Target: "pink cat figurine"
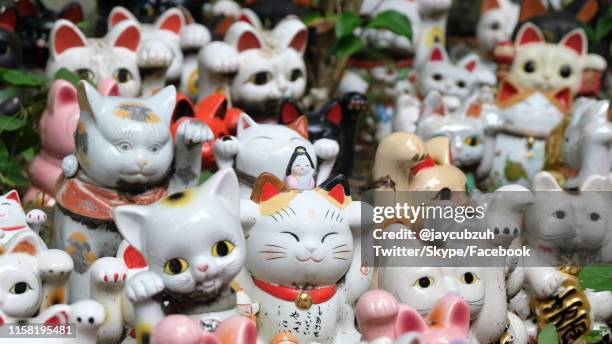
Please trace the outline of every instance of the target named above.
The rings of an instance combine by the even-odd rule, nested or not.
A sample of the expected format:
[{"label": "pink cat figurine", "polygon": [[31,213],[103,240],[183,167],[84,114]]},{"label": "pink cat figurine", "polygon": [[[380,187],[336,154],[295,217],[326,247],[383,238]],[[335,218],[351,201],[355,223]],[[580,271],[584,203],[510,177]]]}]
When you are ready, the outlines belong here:
[{"label": "pink cat figurine", "polygon": [[206,332],[196,320],[184,315],[170,315],[161,320],[155,327],[152,333],[151,340],[151,344],[255,344],[257,339],[255,323],[247,317],[237,316],[227,319],[221,323],[215,332]]},{"label": "pink cat figurine", "polygon": [[[79,116],[79,108],[77,100],[76,89],[70,82],[63,80],[55,80],[50,87],[46,107],[39,123],[39,130],[42,148],[39,154],[35,156],[28,171],[32,186],[24,197],[25,202],[35,201],[39,205],[52,206],[55,202],[52,196],[56,191],[56,182],[62,173],[61,162],[64,157],[74,152],[75,148],[74,136]],[[118,83],[111,79],[98,82],[98,89],[103,95],[118,96]]]},{"label": "pink cat figurine", "polygon": [[407,305],[399,304],[391,294],[382,290],[372,290],[363,294],[357,303],[356,310],[356,316],[362,335],[362,340],[371,341],[381,338],[387,338],[394,340],[402,337],[402,342],[406,342],[405,336],[413,335],[413,341],[422,342],[429,344],[461,343],[468,340],[470,317],[470,309],[467,303],[460,297],[454,294],[448,294],[438,300],[426,319],[422,318],[418,311]]}]

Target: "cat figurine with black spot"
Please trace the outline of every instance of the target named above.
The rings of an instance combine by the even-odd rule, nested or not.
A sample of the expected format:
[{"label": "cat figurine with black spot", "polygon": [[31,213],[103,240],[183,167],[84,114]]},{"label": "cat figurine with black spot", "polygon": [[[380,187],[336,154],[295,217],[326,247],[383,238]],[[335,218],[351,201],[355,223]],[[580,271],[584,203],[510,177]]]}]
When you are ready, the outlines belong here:
[{"label": "cat figurine with black spot", "polygon": [[316,175],[315,179],[318,184],[330,176],[338,154],[339,146],[337,142],[326,138],[321,138],[313,143],[309,143],[308,122],[306,116],[299,117],[293,122],[287,125],[271,124],[259,124],[246,114],[242,113],[239,118],[236,136],[227,136],[216,140],[214,146],[215,156],[218,168],[233,167],[239,177],[242,198],[248,198],[257,176],[264,172],[271,173],[281,180],[285,177],[287,166],[295,149],[300,146],[304,147],[307,154],[311,157]]},{"label": "cat figurine with black spot", "polygon": [[97,258],[115,255],[122,238],[116,228],[112,218],[112,211],[116,206],[130,204],[150,204],[170,193],[196,185],[201,171],[201,145],[212,138],[212,133],[206,125],[194,119],[184,120],[179,126],[173,139],[170,128],[176,97],[176,90],[170,85],[149,98],[102,97],[87,81],[80,81],[77,88],[80,113],[76,135],[76,151],[61,162],[65,177],[57,189],[55,214],[56,243],[73,257],[76,271],[71,277],[72,300],[80,300],[88,297],[88,268]]},{"label": "cat figurine with black spot", "polygon": [[216,41],[205,45],[199,54],[199,100],[220,90],[230,97],[233,104],[258,120],[276,120],[281,99],[290,98],[298,100],[305,94],[307,80],[303,56],[307,45],[308,33],[306,26],[297,18],[289,17],[281,21],[272,31],[259,30],[247,22],[239,21],[232,24],[225,36],[224,41]]},{"label": "cat figurine with black spot", "polygon": [[128,97],[138,96],[141,92],[141,78],[137,62],[137,52],[141,39],[141,35],[138,26],[131,22],[125,22],[109,31],[104,38],[87,38],[76,25],[66,20],[59,20],[54,24],[50,35],[49,58],[46,68],[47,77],[52,79],[58,70],[65,68],[78,75],[81,79],[90,81],[96,84],[103,80],[113,79],[118,82],[120,95]]},{"label": "cat figurine with black spot", "polygon": [[432,91],[438,91],[443,97],[445,106],[451,111],[455,110],[476,90],[477,82],[476,73],[480,62],[478,56],[471,54],[466,56],[455,63],[451,62],[443,46],[437,43],[432,49],[427,62],[417,67],[416,71],[410,76],[411,81],[415,84],[415,89],[418,96],[423,98]]},{"label": "cat figurine with black spot", "polygon": [[257,180],[250,199],[241,201],[241,217],[246,240],[246,264],[237,281],[249,296],[260,305],[258,316],[258,339],[263,343],[268,343],[280,333],[291,335],[300,343],[346,343],[357,342],[360,336],[354,326],[354,307],[359,296],[369,289],[372,277],[370,269],[361,267],[361,202],[352,201],[346,178],[339,176],[329,179],[315,189],[300,191],[287,189],[281,180],[268,173],[263,173]]},{"label": "cat figurine with black spot", "polygon": [[137,339],[141,337],[167,314],[185,314],[197,320],[209,331],[214,331],[221,321],[238,314],[236,294],[229,288],[232,281],[242,268],[245,260],[246,248],[240,222],[240,197],[237,177],[231,169],[222,169],[197,188],[187,189],[170,195],[150,205],[129,205],[117,207],[113,216],[120,232],[133,247],[142,253],[148,264],[148,270],[140,272],[127,281],[125,294],[135,307]]}]

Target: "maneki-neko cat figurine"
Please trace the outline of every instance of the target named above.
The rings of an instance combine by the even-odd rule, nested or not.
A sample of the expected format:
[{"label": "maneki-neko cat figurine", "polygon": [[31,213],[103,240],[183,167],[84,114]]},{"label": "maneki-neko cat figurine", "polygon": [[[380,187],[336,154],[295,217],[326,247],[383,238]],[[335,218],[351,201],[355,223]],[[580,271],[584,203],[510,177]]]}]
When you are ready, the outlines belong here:
[{"label": "maneki-neko cat figurine", "polygon": [[82,81],[78,84],[77,98],[79,102],[80,114],[76,134],[76,153],[63,159],[62,166],[66,178],[61,182],[56,197],[55,224],[57,245],[71,254],[75,262],[75,272],[71,277],[71,287],[75,301],[87,297],[88,267],[99,257],[114,256],[122,239],[112,220],[112,211],[116,206],[130,204],[150,204],[171,193],[197,184],[201,168],[201,143],[211,139],[212,135],[207,126],[193,119],[182,121],[173,140],[170,129],[170,121],[177,95],[173,86],[165,88],[152,97],[139,99],[101,96],[88,82]]},{"label": "maneki-neko cat figurine", "polygon": [[239,315],[236,293],[231,289],[231,282],[243,267],[246,251],[239,213],[240,201],[238,181],[232,169],[222,169],[200,186],[174,193],[150,205],[128,205],[117,207],[113,215],[119,231],[134,248],[141,252],[148,263],[148,270],[140,272],[128,279],[124,293],[134,306],[136,318],[136,339],[141,339],[167,314],[185,314],[197,320],[209,331],[214,331],[223,320]]},{"label": "maneki-neko cat figurine", "polygon": [[239,284],[252,299],[260,305],[258,316],[258,339],[267,344],[283,331],[296,338],[299,343],[338,343],[357,342],[360,336],[355,329],[353,308],[358,297],[369,288],[372,275],[370,270],[361,268],[361,202],[352,201],[346,180],[341,176],[331,178],[312,190],[289,190],[282,181],[271,174],[263,173],[256,181],[250,200],[243,200],[241,204],[241,215],[246,241],[246,256],[245,267],[237,278]]},{"label": "maneki-neko cat figurine", "polygon": [[240,181],[242,198],[248,198],[257,176],[264,172],[269,172],[281,180],[286,176],[287,165],[292,155],[297,147],[304,147],[308,156],[312,158],[313,167],[316,172],[315,182],[320,183],[330,176],[333,167],[339,150],[338,142],[325,138],[321,138],[313,143],[309,143],[308,122],[305,116],[298,117],[295,121],[287,125],[271,124],[259,124],[246,114],[242,113],[239,118],[236,136],[227,136],[216,140],[214,146],[215,157],[219,168],[234,167]]}]

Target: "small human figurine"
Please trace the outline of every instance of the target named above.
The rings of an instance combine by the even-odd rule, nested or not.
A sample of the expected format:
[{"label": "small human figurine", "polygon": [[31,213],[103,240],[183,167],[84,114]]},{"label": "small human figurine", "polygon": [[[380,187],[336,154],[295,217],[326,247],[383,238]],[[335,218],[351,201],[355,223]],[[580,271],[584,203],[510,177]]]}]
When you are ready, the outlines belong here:
[{"label": "small human figurine", "polygon": [[304,146],[297,146],[294,151],[287,166],[284,182],[288,188],[296,190],[309,190],[315,188],[314,171],[314,165],[311,158],[306,150]]}]

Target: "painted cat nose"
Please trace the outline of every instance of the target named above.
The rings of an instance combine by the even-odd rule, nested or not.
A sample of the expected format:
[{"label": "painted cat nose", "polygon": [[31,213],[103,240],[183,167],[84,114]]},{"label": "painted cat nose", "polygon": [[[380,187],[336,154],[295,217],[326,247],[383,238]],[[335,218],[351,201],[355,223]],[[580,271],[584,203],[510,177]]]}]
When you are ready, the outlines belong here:
[{"label": "painted cat nose", "polygon": [[142,159],[140,159],[136,161],[137,164],[141,169],[145,167],[144,166],[148,164],[148,160]]},{"label": "painted cat nose", "polygon": [[208,270],[209,266],[209,265],[205,263],[201,263],[196,266],[196,269],[201,272],[206,272]]}]

